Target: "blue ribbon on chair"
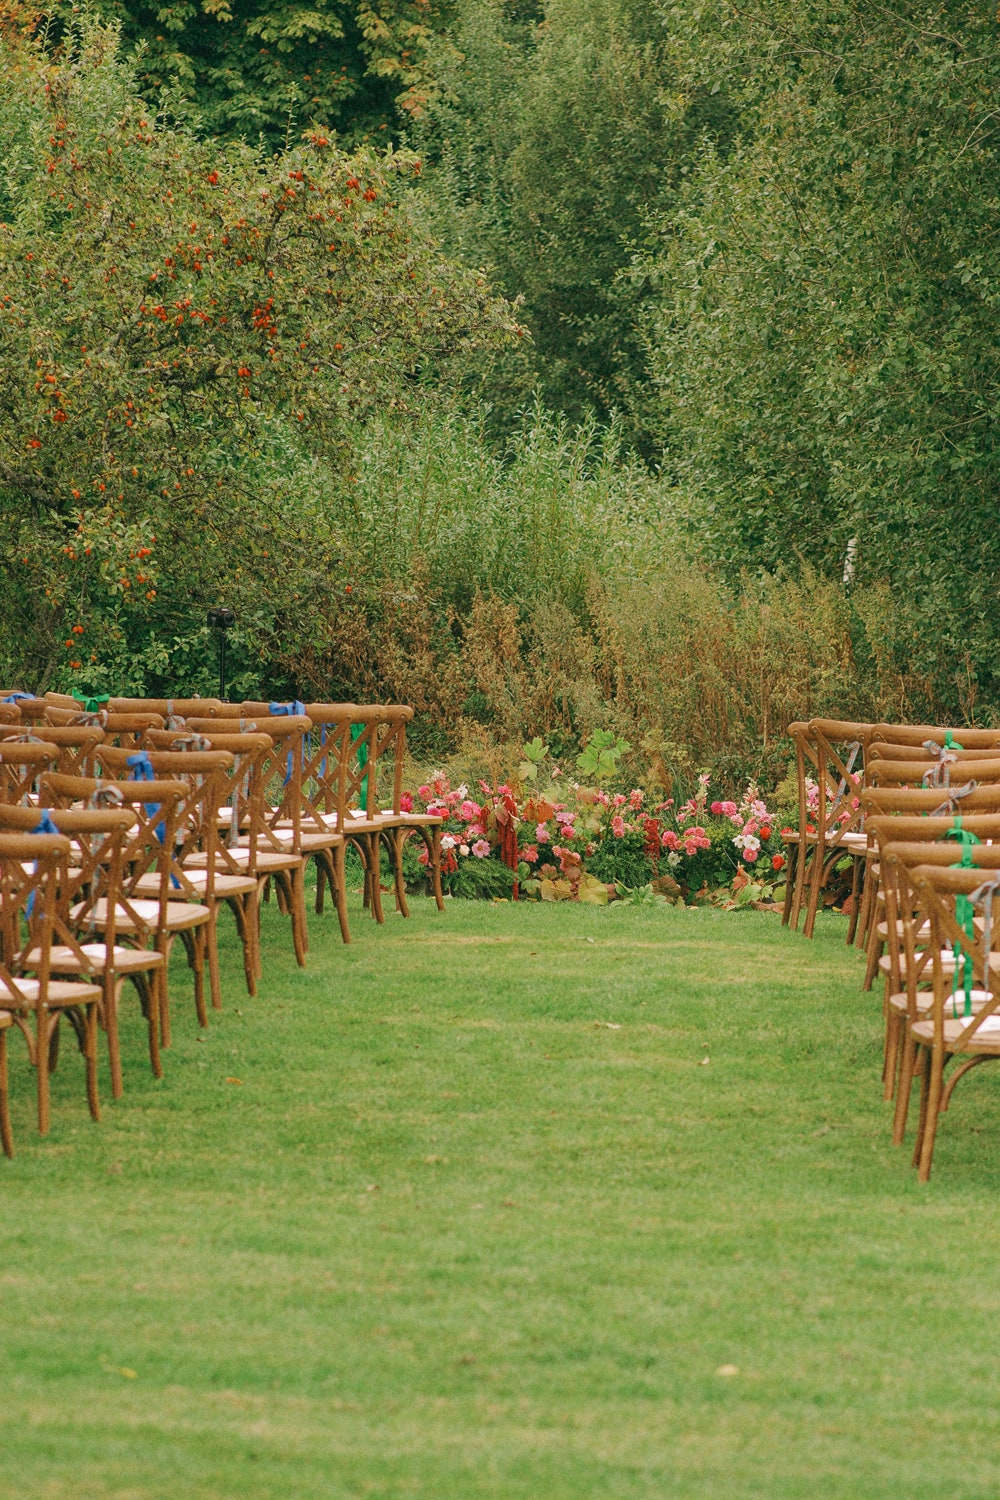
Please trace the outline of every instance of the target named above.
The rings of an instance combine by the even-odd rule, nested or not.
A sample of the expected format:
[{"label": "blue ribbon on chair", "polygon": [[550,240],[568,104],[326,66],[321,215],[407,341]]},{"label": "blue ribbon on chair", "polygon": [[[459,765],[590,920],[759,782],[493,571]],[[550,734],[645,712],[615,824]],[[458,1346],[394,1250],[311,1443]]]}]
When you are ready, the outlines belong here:
[{"label": "blue ribbon on chair", "polygon": [[[304,716],[306,712],[304,704],[298,700],[285,703],[281,703],[273,701],[269,702],[269,713],[273,716]],[[283,785],[287,785],[291,779],[293,770],[293,753],[289,751],[287,759],[287,767]]]},{"label": "blue ribbon on chair", "polygon": [[[142,781],[156,781],[155,772],[147,752],[143,751],[127,756],[127,764],[130,769],[130,779]],[[160,809],[161,804],[148,803],[144,806],[148,818],[154,818]],[[154,830],[159,841],[163,843],[165,836],[165,822],[161,821]]]},{"label": "blue ribbon on chair", "polygon": [[[130,779],[144,781],[155,781],[156,777],[148,752],[141,751],[127,757],[127,764],[131,771]],[[161,820],[154,828],[155,835],[162,845],[165,840],[165,820]],[[162,804],[144,803],[147,816],[152,819],[159,811]],[[171,883],[175,889],[180,889],[180,883],[176,876],[171,873]]]},{"label": "blue ribbon on chair", "polygon": [[34,695],[33,694],[16,691],[2,699],[5,704],[16,704],[20,701],[32,701]]},{"label": "blue ribbon on chair", "polygon": [[[39,822],[31,831],[31,835],[58,835],[60,831],[52,819],[48,809],[42,809]],[[25,910],[28,918],[33,915],[36,892],[32,890],[29,895]],[[37,871],[37,860],[34,864],[34,871]]]}]

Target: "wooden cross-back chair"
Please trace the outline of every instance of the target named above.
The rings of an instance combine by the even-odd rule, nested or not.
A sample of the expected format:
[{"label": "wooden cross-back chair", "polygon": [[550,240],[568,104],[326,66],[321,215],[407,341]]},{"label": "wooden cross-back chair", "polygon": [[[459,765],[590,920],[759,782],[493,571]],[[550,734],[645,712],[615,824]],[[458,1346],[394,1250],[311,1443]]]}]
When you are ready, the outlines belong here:
[{"label": "wooden cross-back chair", "polygon": [[36,725],[0,725],[0,742],[44,743],[55,745],[58,751],[56,769],[62,774],[93,775],[95,749],[106,738],[101,728],[85,726],[56,726],[45,724],[44,729]]},{"label": "wooden cross-back chair", "polygon": [[[859,919],[860,862],[864,860],[866,848],[859,797],[864,782],[865,748],[872,726],[858,722],[817,719],[791,724],[788,731],[795,745],[798,800],[798,829],[785,835],[789,863],[782,921],[796,929],[804,909],[803,934],[812,937],[822,891],[834,867],[846,854],[856,857],[852,888],[853,903],[848,942],[853,942]],[[816,807],[809,806],[808,779],[816,781]]]},{"label": "wooden cross-back chair", "polygon": [[[921,1099],[914,1158],[922,1182],[930,1177],[940,1114],[947,1110],[957,1081],[980,1063],[1000,1057],[1000,956],[991,951],[1000,925],[1000,847],[986,846],[971,851],[970,868],[956,868],[922,864],[912,870],[912,883],[929,921],[933,996],[931,1014],[910,1021],[908,1029],[914,1052],[913,1072],[921,1078]],[[946,965],[942,956],[950,950],[959,961]],[[955,1065],[946,1080],[946,1068]]]},{"label": "wooden cross-back chair", "polygon": [[[174,736],[175,749],[148,748],[144,751],[155,774],[191,781],[195,795],[188,800],[172,857],[170,900],[205,903],[211,916],[206,935],[210,992],[213,1008],[221,1010],[222,1002],[218,954],[218,918],[224,905],[233,912],[244,949],[245,967],[252,967],[255,961],[256,880],[227,855],[219,834],[220,810],[229,793],[236,758],[230,750],[202,743],[197,736]],[[154,877],[146,875],[139,886],[148,885]]]},{"label": "wooden cross-back chair", "polygon": [[[218,814],[219,834],[211,851],[193,850],[186,861],[187,877],[193,884],[205,879],[210,858],[215,870],[214,895],[217,905],[226,904],[233,914],[243,951],[245,977],[248,993],[255,996],[261,972],[259,928],[260,860],[268,866],[269,857],[259,851],[258,842],[263,823],[263,788],[257,771],[273,746],[267,735],[205,734],[195,731],[167,729],[147,731],[142,743],[152,751],[192,752],[221,750],[232,757]],[[275,853],[270,868],[294,868],[294,859]],[[241,832],[247,836],[246,848],[237,847]]]},{"label": "wooden cross-back chair", "polygon": [[[922,787],[902,785],[866,786],[860,798],[866,821],[872,817],[915,817],[940,816],[946,818],[1000,812],[1000,788],[995,784],[974,785],[970,782],[949,787]],[[870,893],[868,899],[870,915],[867,942],[868,952],[864,988],[869,989],[878,970],[883,941],[879,920],[883,899],[881,870],[874,841],[869,842]]]},{"label": "wooden cross-back chair", "polygon": [[[871,816],[868,820],[869,832],[878,850],[881,879],[882,919],[877,926],[877,942],[886,949],[878,958],[876,971],[884,978],[883,1008],[885,1039],[883,1062],[884,1097],[889,1100],[895,1093],[901,1031],[908,1014],[912,1015],[917,1004],[913,957],[907,958],[904,939],[911,917],[907,906],[908,892],[899,886],[901,864],[915,865],[924,862],[952,863],[960,861],[964,842],[977,840],[985,846],[1000,838],[1000,813],[965,816],[959,824],[953,816]],[[930,935],[926,923],[910,930],[911,947],[922,951]],[[896,858],[890,866],[884,859],[886,847],[892,847]],[[906,1113],[897,1118],[897,1135],[901,1140]],[[924,967],[921,955],[918,968]]]},{"label": "wooden cross-back chair", "polygon": [[57,763],[59,755],[58,746],[43,740],[29,742],[0,740],[0,801],[9,804],[34,802],[38,777]]},{"label": "wooden cross-back chair", "polygon": [[[184,783],[186,791],[176,802],[170,839],[164,838],[168,877],[165,884],[160,868],[141,873],[130,882],[130,895],[158,900],[161,891],[165,891],[168,907],[166,918],[172,934],[179,935],[187,948],[194,977],[197,1017],[202,1028],[208,1025],[203,989],[203,960],[207,958],[212,1007],[222,1008],[217,943],[218,909],[224,898],[216,889],[218,870],[217,862],[219,810],[226,791],[227,773],[233,766],[233,756],[223,751],[133,751],[103,746],[99,754],[102,771],[119,779],[130,778],[141,787],[143,777]],[[165,985],[162,1005],[165,1035],[169,1039],[169,996]],[[198,852],[205,855],[204,866],[186,868]]]},{"label": "wooden cross-back chair", "polygon": [[[123,877],[119,905],[112,917],[116,936],[162,953],[165,963],[159,1009],[160,1047],[170,1045],[170,1009],[167,967],[174,938],[180,935],[192,973],[198,1019],[208,1025],[204,1002],[205,933],[210,914],[204,905],[170,900],[172,854],[188,800],[197,795],[189,782],[178,779],[135,780],[128,771],[124,777],[81,778],[50,775],[43,779],[43,793],[53,806],[96,805],[103,799],[112,798],[135,813],[137,822],[123,849]],[[103,934],[113,922],[106,900],[98,899],[87,916],[91,925]],[[146,874],[156,872],[156,895],[140,887]]]},{"label": "wooden cross-back chair", "polygon": [[301,798],[301,775],[305,736],[312,724],[305,715],[264,716],[209,719],[193,717],[186,720],[186,730],[206,736],[262,734],[269,743],[251,759],[251,798],[240,810],[243,820],[237,840],[226,844],[229,855],[247,869],[255,871],[258,882],[258,904],[266,897],[272,879],[277,887],[279,909],[290,916],[294,951],[298,965],[305,966],[308,943],[304,893],[304,863],[314,847],[329,846],[337,840],[323,824],[304,828]]},{"label": "wooden cross-back chair", "polygon": [[[78,976],[102,985],[101,1019],[107,1035],[113,1097],[122,1097],[122,1075],[118,1029],[121,994],[126,978],[135,985],[147,1023],[150,1055],[154,1076],[161,1076],[158,1045],[159,988],[163,966],[163,954],[117,943],[115,922],[122,907],[123,857],[127,839],[137,822],[135,812],[115,805],[102,807],[46,810],[54,828],[71,839],[72,849],[65,883],[60,889],[50,959],[51,973],[63,976]],[[0,806],[0,830],[28,832],[41,816],[38,809]],[[108,916],[101,932],[90,920],[98,902],[104,902]],[[132,909],[133,927],[141,928]]]},{"label": "wooden cross-back chair", "polygon": [[[368,782],[368,804],[379,821],[378,835],[387,847],[393,865],[397,906],[403,916],[408,916],[403,865],[403,851],[409,838],[415,834],[425,845],[432,894],[439,910],[444,908],[441,880],[441,830],[444,819],[438,815],[405,810],[402,805],[406,750],[406,728],[413,718],[413,709],[405,705],[355,706],[358,722],[367,725],[370,718],[379,726],[372,740],[377,748],[376,767],[383,768],[383,775]],[[386,787],[392,806],[386,807],[378,800],[381,787]]]},{"label": "wooden cross-back chair", "polygon": [[61,889],[67,886],[71,841],[60,834],[0,832],[0,1006],[22,1032],[36,1073],[38,1129],[44,1136],[50,1125],[50,1076],[60,1021],[64,1016],[74,1028],[84,1059],[88,1106],[95,1121],[100,1117],[97,1072],[97,1028],[101,989],[93,983],[54,978],[50,961]]},{"label": "wooden cross-back chair", "polygon": [[868,747],[868,765],[880,760],[936,763],[944,760],[953,764],[984,761],[995,759],[1000,755],[1000,747],[976,748],[954,748],[949,750],[937,745],[932,739],[918,746],[875,740]]}]

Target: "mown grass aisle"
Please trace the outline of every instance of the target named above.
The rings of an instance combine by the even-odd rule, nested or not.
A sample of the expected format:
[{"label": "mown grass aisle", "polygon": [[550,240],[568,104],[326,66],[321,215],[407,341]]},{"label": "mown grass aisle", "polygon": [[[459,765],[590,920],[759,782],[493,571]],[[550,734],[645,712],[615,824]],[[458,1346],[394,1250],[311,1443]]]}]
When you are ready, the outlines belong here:
[{"label": "mown grass aisle", "polygon": [[[381,932],[354,914],[355,946],[342,949],[331,914],[313,923],[309,970],[296,971],[282,920],[265,910],[266,975],[260,999],[242,996],[233,944],[226,950],[226,1010],[199,1038],[185,969],[174,968],[175,1039],[162,1085],[149,1079],[132,999],[125,1026],[126,1096],[95,1128],[86,1119],[79,1057],[67,1044],[55,1079],[54,1130],[45,1144],[34,1136],[24,1055],[14,1046],[16,1161],[0,1164],[0,1355],[3,1373],[0,1478],[2,1500],[345,1500],[363,1496],[509,1500],[837,1497],[841,1500],[995,1497],[1000,1483],[995,1267],[1000,1257],[1000,1081],[985,1068],[965,1083],[943,1124],[932,1184],[923,1190],[891,1143],[878,1085],[879,1002],[860,993],[861,965],[832,919],[810,945],[764,914],[450,904],[442,916],[419,900],[409,925],[391,916]],[[973,1419],[976,1443],[950,1442]]]}]

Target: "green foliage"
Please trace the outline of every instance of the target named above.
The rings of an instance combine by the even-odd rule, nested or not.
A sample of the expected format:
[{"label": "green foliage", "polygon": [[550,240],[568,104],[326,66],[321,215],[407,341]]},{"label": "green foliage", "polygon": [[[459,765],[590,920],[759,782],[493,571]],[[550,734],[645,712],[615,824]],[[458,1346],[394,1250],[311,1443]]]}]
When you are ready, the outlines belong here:
[{"label": "green foliage", "polygon": [[600,783],[612,780],[618,772],[618,764],[622,756],[631,749],[631,745],[613,732],[595,728],[576,761],[576,765],[582,774]]},{"label": "green foliage", "polygon": [[1000,206],[1000,133],[996,132],[998,24],[992,6],[947,0],[924,26],[908,6],[841,0],[795,1],[756,15],[731,5],[690,12],[676,47],[686,55],[682,87],[695,92],[710,81],[738,100],[743,134],[727,160],[707,143],[691,182],[668,213],[658,212],[659,248],[639,260],[636,274],[662,288],[647,323],[650,369],[669,470],[687,498],[694,545],[736,577],[743,568],[797,569],[804,560],[829,577],[840,577],[851,540],[855,580],[890,583],[910,670],[935,688],[949,715],[973,711],[978,694],[997,702],[1000,544],[996,499],[997,438],[1000,421],[999,264],[995,227]]},{"label": "green foliage", "polygon": [[203,606],[224,599],[239,611],[235,666],[321,685],[349,666],[351,543],[331,525],[329,495],[346,482],[347,455],[358,424],[374,410],[405,409],[418,382],[464,349],[510,335],[511,319],[477,276],[450,268],[392,197],[415,163],[410,153],[343,155],[317,133],[271,162],[246,146],[207,143],[152,116],[135,92],[133,70],[119,59],[114,33],[87,20],[55,68],[37,47],[8,39],[0,49],[7,85],[0,99],[0,132],[7,149],[0,175],[0,550],[6,570],[4,673],[26,682],[132,689],[162,681],[179,688],[178,671],[202,637]]},{"label": "green foliage", "polygon": [[[307,8],[290,0],[206,0],[199,5],[180,0],[97,0],[96,11],[121,25],[123,38],[138,58],[137,82],[152,104],[166,88],[174,105],[208,134],[263,141],[269,150],[282,150],[307,126],[318,126],[354,145],[395,128],[397,108],[417,115],[438,97],[430,58],[440,44],[440,29],[451,7],[422,0],[313,0]],[[73,14],[76,8],[63,4],[62,13]]]},{"label": "green foliage", "polygon": [[463,0],[452,31],[458,56],[442,66],[446,89],[416,135],[430,158],[424,208],[448,245],[473,265],[490,264],[501,288],[522,296],[534,346],[516,368],[504,360],[488,386],[492,399],[509,408],[537,378],[546,400],[573,416],[636,402],[643,361],[634,326],[649,289],[639,279],[619,278],[652,210],[667,208],[700,131],[710,129],[724,143],[731,124],[706,90],[681,111],[673,108],[666,31],[647,0],[548,0],[538,21],[494,0]]}]

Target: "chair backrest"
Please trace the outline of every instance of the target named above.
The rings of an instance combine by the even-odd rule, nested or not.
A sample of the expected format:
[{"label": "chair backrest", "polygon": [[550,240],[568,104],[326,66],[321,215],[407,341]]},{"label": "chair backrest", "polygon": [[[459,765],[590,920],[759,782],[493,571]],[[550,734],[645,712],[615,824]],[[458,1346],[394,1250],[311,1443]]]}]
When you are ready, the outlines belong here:
[{"label": "chair backrest", "polygon": [[879,723],[872,727],[871,739],[912,746],[923,746],[929,739],[942,748],[950,748],[947,743],[949,738],[966,749],[1000,749],[1000,729],[977,729],[929,725],[910,725]]},{"label": "chair backrest", "polygon": [[92,726],[102,730],[106,741],[119,744],[123,748],[135,749],[147,729],[163,727],[163,716],[154,713],[128,714],[110,713],[104,709],[92,712],[67,710],[56,706],[49,706],[46,710],[43,722],[59,726]]},{"label": "chair backrest", "polygon": [[32,833],[43,816],[55,831],[71,839],[71,850],[67,868],[60,883],[54,921],[54,938],[77,954],[82,972],[88,967],[75,933],[90,923],[97,930],[94,920],[98,901],[106,902],[106,920],[100,937],[110,948],[114,948],[116,921],[120,914],[123,854],[127,837],[137,824],[136,813],[126,808],[81,809],[43,809],[0,805],[0,832]]},{"label": "chair backrest", "polygon": [[[1000,975],[991,960],[993,944],[999,929],[1000,881],[998,865],[957,868],[922,864],[912,871],[913,887],[925,909],[930,927],[930,964],[933,987],[934,1049],[944,1050],[946,1021],[959,1021],[962,1030],[948,1043],[954,1051],[977,1046],[977,1033],[995,1047],[1000,1041],[1000,1018],[994,1019],[1000,1005]],[[959,962],[944,962],[949,949]]]},{"label": "chair backrest", "polygon": [[59,755],[58,746],[43,740],[29,742],[0,740],[0,802],[11,803],[25,802],[33,796],[38,778],[45,771],[57,763]]},{"label": "chair backrest", "polygon": [[38,1007],[45,1009],[49,980],[52,939],[60,886],[65,880],[71,848],[70,839],[60,834],[0,832],[0,979],[16,1009],[18,999],[27,1005],[28,997],[18,978],[30,965],[33,977],[38,983]]},{"label": "chair backrest", "polygon": [[[151,748],[173,750],[215,750],[231,753],[233,761],[219,815],[220,839],[217,851],[219,869],[234,875],[256,875],[258,846],[264,832],[265,806],[265,783],[263,778],[273,745],[271,737],[264,734],[205,733],[185,730],[181,732],[176,730],[148,731],[143,742]],[[248,864],[237,863],[229,851],[242,834],[248,839]]]},{"label": "chair backrest", "polygon": [[943,789],[966,786],[970,784],[985,785],[1000,783],[1000,758],[983,758],[972,763],[926,758],[922,761],[878,759],[869,761],[867,781],[870,786],[886,787],[899,786],[923,786]]},{"label": "chair backrest", "polygon": [[875,739],[868,747],[868,764],[878,760],[921,762],[934,762],[942,760],[945,756],[953,763],[976,762],[995,759],[1000,755],[1000,750],[996,747],[973,749],[958,749],[943,751],[931,740],[920,746],[908,745]]},{"label": "chair backrest", "polygon": [[[195,901],[203,892],[210,899],[214,892],[214,879],[218,841],[219,809],[226,794],[228,775],[234,764],[234,755],[225,751],[130,751],[106,746],[99,751],[101,770],[120,779],[129,779],[141,788],[144,779],[184,782],[186,790],[174,805],[173,836],[168,845],[170,883],[174,890]],[[192,883],[184,868],[186,862],[195,851],[205,855],[206,884],[200,887]]]},{"label": "chair backrest", "polygon": [[865,776],[865,745],[871,726],[850,721],[814,719],[808,723],[789,726],[796,749],[799,821],[800,831],[813,827],[819,846],[837,842],[845,833],[860,830],[863,815],[859,799]]},{"label": "chair backrest", "polygon": [[218,715],[222,708],[221,700],[214,698],[188,698],[152,699],[114,697],[108,699],[107,710],[114,714],[156,714],[170,727],[178,720],[190,716],[213,717]]},{"label": "chair backrest", "polygon": [[867,787],[862,791],[860,799],[867,820],[873,816],[885,816],[900,814],[916,817],[922,815],[963,815],[1000,812],[1000,785],[983,785],[967,791],[962,787],[940,788],[898,787]]},{"label": "chair backrest", "polygon": [[[160,879],[156,894],[161,908],[154,932],[163,926],[165,905],[171,888],[171,869],[178,828],[185,802],[191,793],[190,783],[178,779],[152,781],[116,778],[66,776],[49,772],[40,779],[40,793],[43,805],[51,809],[126,807],[135,814],[135,823],[126,836],[123,852],[123,902],[135,899],[141,878],[154,869]],[[61,813],[56,811],[52,815],[57,821]]]},{"label": "chair backrest", "polygon": [[306,752],[305,739],[312,729],[312,721],[305,715],[261,715],[234,719],[220,718],[216,720],[192,718],[187,720],[187,729],[202,734],[248,734],[263,733],[270,741],[270,747],[260,755],[255,772],[262,788],[263,808],[262,841],[276,852],[287,853],[287,845],[277,834],[278,825],[289,826],[296,843],[301,834],[303,820],[302,789],[302,770]]},{"label": "chair backrest", "polygon": [[20,738],[23,743],[38,743],[43,741],[56,746],[58,750],[56,769],[66,774],[89,775],[93,773],[94,750],[104,739],[104,732],[98,728],[83,726],[69,727],[46,724],[42,733],[34,733],[29,726],[0,725],[0,741],[8,743]]}]

